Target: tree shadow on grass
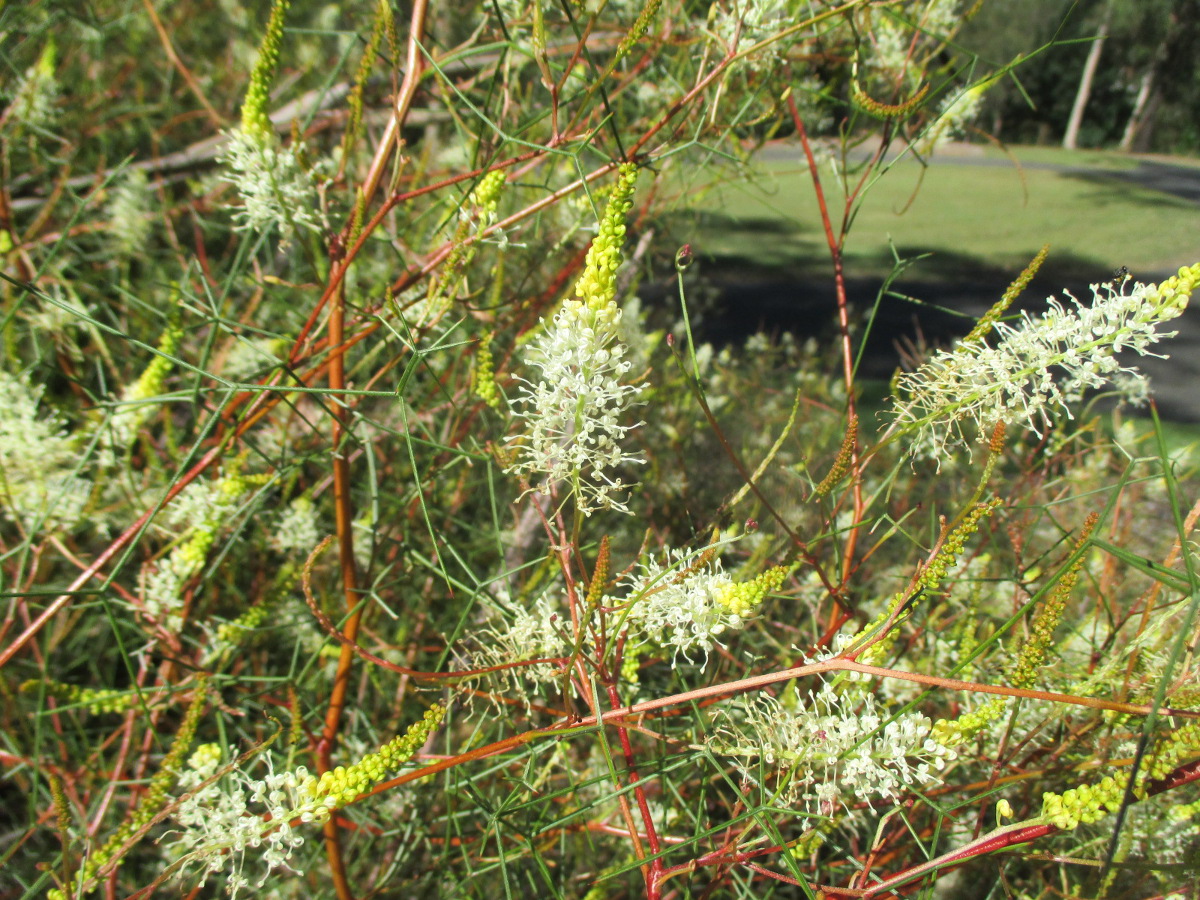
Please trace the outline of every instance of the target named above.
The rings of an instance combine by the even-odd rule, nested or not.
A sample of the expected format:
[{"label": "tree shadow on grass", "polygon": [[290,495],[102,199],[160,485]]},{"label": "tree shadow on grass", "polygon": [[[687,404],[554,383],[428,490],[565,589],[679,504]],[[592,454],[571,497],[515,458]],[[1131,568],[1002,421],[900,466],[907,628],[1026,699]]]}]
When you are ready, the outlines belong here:
[{"label": "tree shadow on grass", "polygon": [[1135,168],[1118,170],[1071,169],[1061,172],[1063,176],[1105,186],[1120,185],[1133,185],[1144,190],[1157,192],[1161,197],[1147,195],[1146,202],[1158,205],[1166,203],[1181,208],[1195,208],[1200,202],[1200,167],[1178,165],[1148,160],[1140,160]]},{"label": "tree shadow on grass", "polygon": [[[1019,274],[1022,264],[1002,265],[987,259],[940,250],[900,273],[890,284],[880,276],[847,278],[846,289],[854,323],[859,378],[888,380],[914,351],[947,347],[971,330],[977,319],[993,306]],[[827,258],[799,259],[794,255],[789,265],[767,266],[738,254],[700,256],[702,289],[688,294],[696,340],[720,346],[739,344],[754,333],[789,334],[799,339],[836,340],[836,293]],[[1200,381],[1200,313],[1197,309],[1170,323],[1179,336],[1159,346],[1174,357],[1169,360],[1133,356],[1121,362],[1137,365],[1150,375],[1162,416],[1180,422],[1200,422],[1200,394],[1192,387]],[[1110,281],[1116,275],[1107,261],[1058,253],[1047,261],[1008,312],[1011,317],[1026,311],[1035,316],[1045,309],[1048,296],[1065,299],[1066,291],[1084,303],[1092,301],[1091,285]],[[675,283],[648,284],[641,293],[649,306],[678,307]],[[915,259],[923,254],[920,247],[897,248],[902,258]],[[1156,281],[1166,273],[1132,273],[1143,281]],[[890,260],[876,260],[875,271],[885,270]]]}]

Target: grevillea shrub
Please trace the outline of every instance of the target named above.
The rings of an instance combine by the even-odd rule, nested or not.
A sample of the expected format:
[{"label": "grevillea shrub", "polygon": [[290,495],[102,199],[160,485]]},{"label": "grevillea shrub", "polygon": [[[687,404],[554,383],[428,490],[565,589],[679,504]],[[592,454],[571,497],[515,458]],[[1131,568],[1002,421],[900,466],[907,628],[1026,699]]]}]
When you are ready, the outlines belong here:
[{"label": "grevillea shrub", "polygon": [[[1142,283],[1125,274],[1017,317],[1007,310],[1046,258],[1040,253],[967,337],[912,361],[885,392],[856,378],[862,320],[847,303],[845,245],[862,198],[898,153],[927,159],[963,130],[1009,64],[947,65],[957,28],[981,5],[947,0],[677,4],[629,2],[409,4],[145,4],[0,4],[3,304],[0,421],[0,576],[3,580],[0,896],[535,897],[1002,897],[1187,895],[1195,879],[1200,700],[1196,679],[1196,497],[1188,460],[1154,420],[1130,415],[1148,394],[1136,356],[1162,353],[1200,278],[1200,264]],[[751,173],[750,151],[781,136],[810,174],[835,283],[825,339],[757,335],[719,348],[697,338],[706,284],[691,247],[664,246],[664,214],[686,202],[704,208],[703,185]],[[670,304],[643,302],[647,281],[677,285]]]}]

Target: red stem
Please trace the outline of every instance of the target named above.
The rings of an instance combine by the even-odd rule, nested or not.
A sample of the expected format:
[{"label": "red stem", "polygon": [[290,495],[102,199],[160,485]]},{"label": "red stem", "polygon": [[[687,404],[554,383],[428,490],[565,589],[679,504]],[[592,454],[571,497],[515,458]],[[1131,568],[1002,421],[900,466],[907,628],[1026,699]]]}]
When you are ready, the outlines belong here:
[{"label": "red stem", "polygon": [[[811,147],[803,121],[793,96],[789,94],[787,101],[799,139],[805,153],[817,200],[821,219],[831,259],[833,264],[843,373],[847,400],[846,419],[848,423],[857,416],[854,380],[854,361],[845,280],[843,250],[849,215],[854,195],[847,196],[840,233],[835,236],[819,173],[819,168]],[[844,544],[841,585],[843,589],[853,569],[855,550],[865,509],[862,486],[860,451],[861,446],[856,434],[851,450],[851,472],[853,499],[853,518]]]}]

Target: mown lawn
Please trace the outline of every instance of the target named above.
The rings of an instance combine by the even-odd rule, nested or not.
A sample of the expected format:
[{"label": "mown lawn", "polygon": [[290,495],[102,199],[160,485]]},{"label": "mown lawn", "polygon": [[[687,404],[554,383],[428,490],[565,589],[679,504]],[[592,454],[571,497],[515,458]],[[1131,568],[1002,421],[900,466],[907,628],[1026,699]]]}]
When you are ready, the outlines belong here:
[{"label": "mown lawn", "polygon": [[[1119,265],[1148,275],[1200,258],[1200,205],[1129,181],[1137,162],[1117,154],[1080,151],[1072,152],[1044,148],[1016,148],[1011,159],[993,149],[964,158],[935,157],[927,168],[909,157],[894,162],[888,175],[871,185],[856,213],[846,245],[848,272],[861,277],[885,276],[893,261],[892,244],[903,257],[931,251],[916,277],[957,279],[976,270],[1019,271],[1045,242],[1051,245],[1049,268],[1098,281]],[[672,222],[672,234],[695,244],[701,254],[717,264],[736,262],[820,272],[829,268],[812,182],[797,148],[791,161],[786,148],[776,147],[743,170],[719,169],[707,188],[681,200]],[[830,164],[821,168],[824,186],[835,220],[840,220],[844,196]],[[1047,165],[1070,166],[1070,171],[1048,170]]]}]

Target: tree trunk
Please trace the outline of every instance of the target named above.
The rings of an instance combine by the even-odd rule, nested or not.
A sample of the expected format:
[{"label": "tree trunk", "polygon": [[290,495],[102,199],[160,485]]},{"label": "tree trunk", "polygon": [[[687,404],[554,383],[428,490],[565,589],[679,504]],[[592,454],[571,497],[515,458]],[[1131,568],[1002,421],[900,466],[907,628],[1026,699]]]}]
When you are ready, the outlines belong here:
[{"label": "tree trunk", "polygon": [[1142,118],[1140,126],[1135,136],[1132,149],[1136,152],[1149,152],[1152,146],[1155,118],[1162,101],[1162,90],[1156,85],[1153,89]]},{"label": "tree trunk", "polygon": [[1098,33],[1090,48],[1074,103],[1063,138],[1062,146],[1066,149],[1073,149],[1077,147],[1078,134],[1086,105],[1090,95],[1095,72],[1098,66],[1103,44],[1108,35],[1112,10],[1112,0],[1105,7],[1104,18],[1100,25]]},{"label": "tree trunk", "polygon": [[1129,152],[1133,145],[1134,140],[1143,123],[1142,116],[1151,92],[1151,88],[1154,80],[1156,64],[1152,64],[1142,76],[1132,111],[1119,144],[1119,149],[1123,152]]}]

